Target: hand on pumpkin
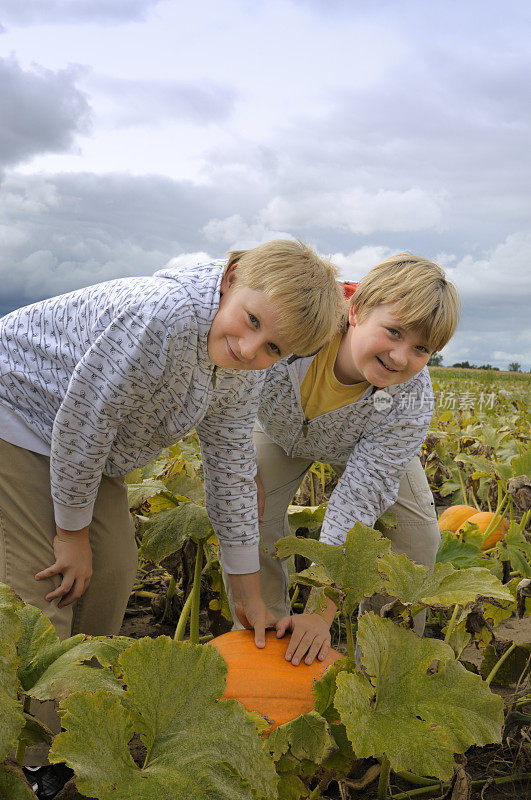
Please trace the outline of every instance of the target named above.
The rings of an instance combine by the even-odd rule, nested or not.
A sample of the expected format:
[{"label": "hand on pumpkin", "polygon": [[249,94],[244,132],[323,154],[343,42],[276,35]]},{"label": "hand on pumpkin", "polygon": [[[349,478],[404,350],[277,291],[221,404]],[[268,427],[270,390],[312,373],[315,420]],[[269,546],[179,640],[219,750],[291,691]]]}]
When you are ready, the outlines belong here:
[{"label": "hand on pumpkin", "polygon": [[261,596],[259,572],[240,575],[230,574],[229,579],[233,596],[235,614],[242,625],[247,629],[254,629],[256,645],[261,648],[265,646],[265,629],[275,627],[278,619],[265,604]]},{"label": "hand on pumpkin", "polygon": [[330,630],[331,623],[318,613],[303,613],[280,619],[276,626],[277,636],[283,636],[287,631],[291,631],[292,635],[285,656],[286,660],[290,661],[294,665],[298,665],[303,659],[306,664],[311,665],[315,658],[323,660],[329,652],[331,643]]}]

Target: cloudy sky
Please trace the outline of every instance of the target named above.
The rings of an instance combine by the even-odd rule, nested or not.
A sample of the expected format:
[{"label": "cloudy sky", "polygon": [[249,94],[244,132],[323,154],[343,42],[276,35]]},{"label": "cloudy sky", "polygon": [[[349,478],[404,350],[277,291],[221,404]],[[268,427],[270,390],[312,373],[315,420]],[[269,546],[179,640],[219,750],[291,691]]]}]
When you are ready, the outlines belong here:
[{"label": "cloudy sky", "polygon": [[170,261],[220,255],[278,237],[301,238],[341,265],[345,278],[357,279],[382,258],[405,249],[441,262],[462,293],[463,313],[459,331],[444,352],[444,364],[465,360],[505,367],[514,360],[531,369],[529,314],[531,247],[531,94],[531,4],[524,0],[228,0],[0,0],[0,314],[36,300],[113,277],[149,274]]}]

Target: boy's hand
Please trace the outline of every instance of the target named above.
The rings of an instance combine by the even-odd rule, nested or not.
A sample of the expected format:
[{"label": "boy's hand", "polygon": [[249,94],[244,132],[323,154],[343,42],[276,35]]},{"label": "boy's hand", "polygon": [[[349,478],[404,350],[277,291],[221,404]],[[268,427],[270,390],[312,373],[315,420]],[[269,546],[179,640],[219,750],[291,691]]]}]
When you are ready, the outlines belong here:
[{"label": "boy's hand", "polygon": [[51,601],[57,598],[61,598],[57,607],[61,608],[70,604],[80,598],[88,587],[92,574],[92,554],[87,527],[76,531],[66,531],[56,526],[57,533],[53,541],[55,560],[54,564],[36,574],[34,579],[39,580],[61,574],[62,582],[56,589],[45,596],[46,601]]},{"label": "boy's hand", "polygon": [[331,643],[330,630],[330,624],[324,617],[317,613],[304,613],[282,618],[276,625],[277,635],[280,639],[287,631],[291,631],[292,635],[285,656],[286,660],[290,661],[294,665],[298,665],[302,659],[309,665],[317,658],[322,661],[329,652]]},{"label": "boy's hand", "polygon": [[260,589],[259,572],[241,575],[229,574],[229,579],[233,596],[235,613],[241,624],[247,629],[254,629],[256,645],[261,648],[265,647],[265,628],[274,628],[278,618],[268,609],[261,596]]}]

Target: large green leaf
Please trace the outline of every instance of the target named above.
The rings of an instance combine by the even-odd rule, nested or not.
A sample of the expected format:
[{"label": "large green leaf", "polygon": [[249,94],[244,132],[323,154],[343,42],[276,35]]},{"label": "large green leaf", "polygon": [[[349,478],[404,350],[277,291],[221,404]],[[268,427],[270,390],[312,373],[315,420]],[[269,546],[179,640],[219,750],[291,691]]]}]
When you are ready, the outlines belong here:
[{"label": "large green leaf", "polygon": [[38,609],[30,605],[26,605],[17,611],[23,629],[17,647],[21,662],[18,674],[24,692],[39,700],[59,699],[69,693],[83,689],[91,691],[101,688],[119,694],[122,690],[122,683],[107,669],[99,669],[83,663],[95,657],[103,667],[111,667],[117,663],[118,657],[123,650],[130,645],[130,640],[125,637],[90,637],[80,634],[60,642],[53,625]]},{"label": "large green leaf", "polygon": [[[395,771],[410,771],[447,780],[453,773],[453,754],[463,752],[473,744],[480,745],[500,741],[503,721],[503,701],[489,690],[480,677],[469,672],[454,658],[452,648],[438,640],[419,638],[416,634],[372,613],[367,613],[359,620],[358,639],[363,654],[362,659],[367,675],[346,672],[336,675],[337,689],[334,701],[356,754],[361,757],[381,757],[385,752]],[[432,672],[434,659],[437,663],[436,671]]]},{"label": "large green leaf", "polygon": [[[225,686],[226,664],[215,648],[176,642],[166,637],[136,641],[120,658],[127,689],[123,698],[113,697],[101,691],[91,694],[84,692],[72,695],[60,704],[63,710],[62,725],[67,730],[56,737],[49,757],[54,761],[65,761],[76,771],[78,788],[83,793],[104,800],[115,800],[118,786],[120,800],[159,800],[170,796],[174,800],[249,800],[262,798],[272,800],[277,797],[276,786],[277,776],[252,722],[247,717],[241,705],[233,700],[219,702]],[[140,768],[132,760],[127,745],[133,733],[139,733],[148,751],[144,767]]]},{"label": "large green leaf", "polygon": [[158,563],[164,558],[179,550],[188,538],[192,538],[196,542],[203,542],[211,536],[213,531],[206,509],[192,502],[183,503],[177,507],[151,515],[143,524],[143,537],[141,551],[144,557]]},{"label": "large green leaf", "polygon": [[449,531],[443,531],[441,535],[442,539],[436,557],[436,561],[440,563],[450,562],[453,566],[458,568],[476,566],[481,556],[481,550],[479,545],[468,542],[464,542],[453,533]]},{"label": "large green leaf", "polygon": [[149,479],[138,483],[129,483],[127,487],[128,494],[129,508],[134,509],[139,508],[143,503],[151,497],[156,496],[162,492],[167,491],[165,484],[161,481],[156,479]]},{"label": "large green leaf", "polygon": [[300,506],[290,505],[288,509],[288,521],[291,532],[294,536],[299,528],[307,528],[309,537],[314,539],[317,538],[323,522],[326,510],[326,506],[322,505],[318,506]]},{"label": "large green leaf", "polygon": [[377,567],[377,559],[390,550],[390,542],[376,531],[358,522],[347,534],[345,545],[331,545],[307,539],[290,536],[279,540],[276,544],[278,557],[284,557],[295,554],[300,554],[318,564],[323,565],[331,581],[338,587],[344,590],[347,596],[343,607],[344,613],[350,614],[356,605],[366,596],[370,596],[382,588],[382,580]]},{"label": "large green leaf", "polygon": [[24,724],[21,702],[18,698],[19,683],[17,672],[20,662],[16,648],[16,641],[20,635],[21,628],[16,609],[23,604],[8,586],[0,583],[0,761],[2,761],[15,746]]},{"label": "large green leaf", "polygon": [[436,563],[431,574],[428,567],[414,563],[403,554],[389,553],[379,559],[379,568],[384,577],[384,589],[391,596],[399,598],[402,603],[409,605],[420,603],[427,606],[446,607],[456,604],[465,605],[479,597],[505,602],[511,602],[513,598],[509,590],[487,569],[474,567],[455,570],[450,563]]},{"label": "large green leaf", "polygon": [[35,800],[35,795],[24,778],[22,771],[18,767],[4,764],[0,764],[0,798],[7,800]]},{"label": "large green leaf", "polygon": [[300,716],[280,726],[273,731],[268,738],[268,746],[274,761],[278,761],[281,756],[289,752],[298,760],[308,759],[319,765],[336,745],[330,733],[326,720],[314,710],[308,713]]}]

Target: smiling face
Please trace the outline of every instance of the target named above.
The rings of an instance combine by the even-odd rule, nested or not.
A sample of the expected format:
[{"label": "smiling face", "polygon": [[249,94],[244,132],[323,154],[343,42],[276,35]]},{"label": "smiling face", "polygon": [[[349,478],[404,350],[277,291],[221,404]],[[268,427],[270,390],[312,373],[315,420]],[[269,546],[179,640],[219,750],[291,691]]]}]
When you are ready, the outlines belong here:
[{"label": "smiling face", "polygon": [[358,319],[355,309],[351,307],[349,314],[349,326],[341,342],[335,367],[336,378],[344,383],[354,383],[365,380],[381,388],[391,385],[405,382],[414,376],[426,365],[431,353],[423,335],[418,330],[404,329],[390,305],[380,305],[369,311],[362,321]]},{"label": "smiling face", "polygon": [[213,364],[221,368],[250,370],[265,369],[291,352],[288,344],[279,333],[273,308],[263,292],[250,289],[248,286],[236,287],[234,284],[236,264],[224,276],[221,285],[221,296],[219,309],[214,318],[207,339],[209,357]]}]

